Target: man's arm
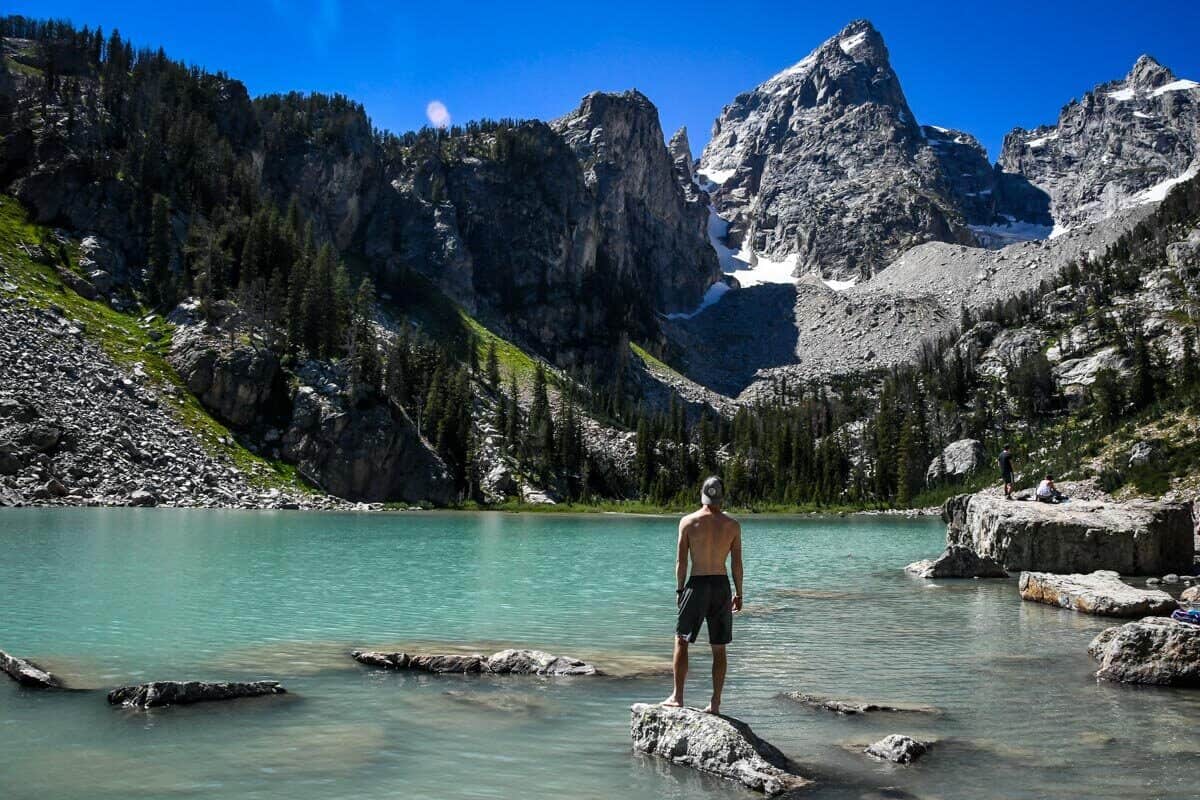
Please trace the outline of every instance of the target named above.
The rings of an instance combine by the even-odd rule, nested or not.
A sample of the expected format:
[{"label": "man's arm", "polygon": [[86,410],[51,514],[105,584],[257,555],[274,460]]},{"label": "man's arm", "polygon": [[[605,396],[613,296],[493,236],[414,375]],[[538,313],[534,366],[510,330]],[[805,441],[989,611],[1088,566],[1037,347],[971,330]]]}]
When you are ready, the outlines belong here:
[{"label": "man's arm", "polygon": [[731,548],[731,566],[735,592],[733,600],[733,607],[734,611],[740,611],[742,607],[743,579],[743,570],[742,547],[740,525],[734,520],[735,533]]},{"label": "man's arm", "polygon": [[680,521],[677,548],[677,554],[675,567],[677,588],[677,599],[679,594],[679,590],[683,590],[687,577],[689,546],[687,531],[687,522],[686,518]]}]

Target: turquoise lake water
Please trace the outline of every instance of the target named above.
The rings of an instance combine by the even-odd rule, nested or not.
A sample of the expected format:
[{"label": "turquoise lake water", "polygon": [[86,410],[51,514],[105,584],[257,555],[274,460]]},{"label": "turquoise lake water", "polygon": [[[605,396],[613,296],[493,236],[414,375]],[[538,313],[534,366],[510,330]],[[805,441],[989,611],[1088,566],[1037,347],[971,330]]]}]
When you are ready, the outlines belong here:
[{"label": "turquoise lake water", "polygon": [[[290,695],[138,713],[108,707],[101,692],[37,693],[0,680],[0,798],[40,800],[134,798],[752,798],[731,784],[630,752],[628,705],[666,697],[674,606],[674,521],[667,518],[443,513],[347,514],[206,511],[21,509],[0,511],[0,649],[37,660],[79,686],[99,689],[155,679],[279,679]],[[789,754],[818,782],[813,798],[905,797],[946,798],[1195,798],[1200,792],[1200,693],[1097,684],[1085,645],[1108,621],[1020,601],[1014,581],[922,582],[904,575],[902,565],[941,550],[944,526],[930,519],[761,517],[744,520],[747,610],[736,618],[724,709]],[[591,659],[613,677],[557,679],[380,673],[348,657],[350,648],[490,651],[513,644]],[[790,690],[937,706],[940,715],[842,717],[797,706],[777,695]],[[878,764],[855,749],[893,731],[938,741],[931,755],[909,768]],[[696,646],[689,683],[689,705],[707,701],[707,647]]]}]

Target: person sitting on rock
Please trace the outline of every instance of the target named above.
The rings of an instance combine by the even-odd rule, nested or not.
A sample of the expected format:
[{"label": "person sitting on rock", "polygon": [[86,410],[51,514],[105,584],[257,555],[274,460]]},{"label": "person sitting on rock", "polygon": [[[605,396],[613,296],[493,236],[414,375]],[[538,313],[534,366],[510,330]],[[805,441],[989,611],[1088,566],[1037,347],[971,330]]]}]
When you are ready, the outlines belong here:
[{"label": "person sitting on rock", "polygon": [[[673,666],[674,692],[661,704],[682,707],[688,664],[688,645],[695,642],[702,624],[706,624],[713,655],[711,700],[705,711],[716,715],[719,711],[727,665],[726,646],[732,639],[732,613],[741,611],[743,569],[740,524],[720,510],[725,496],[721,478],[713,476],[705,480],[701,492],[701,509],[684,517],[679,524],[676,563],[677,590],[676,597],[678,611],[675,633]],[[726,569],[726,558],[730,560],[735,591],[731,594]],[[691,574],[688,578],[689,557],[691,564]]]},{"label": "person sitting on rock", "polygon": [[1039,502],[1055,504],[1063,502],[1068,498],[1058,492],[1051,475],[1048,472],[1037,488],[1036,493],[1036,498]]}]

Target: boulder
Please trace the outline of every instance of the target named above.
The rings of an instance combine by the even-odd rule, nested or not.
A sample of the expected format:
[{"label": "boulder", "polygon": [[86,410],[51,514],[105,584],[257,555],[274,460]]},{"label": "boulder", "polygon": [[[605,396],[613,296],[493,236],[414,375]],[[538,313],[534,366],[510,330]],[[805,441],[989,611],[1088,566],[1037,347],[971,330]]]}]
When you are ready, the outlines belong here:
[{"label": "boulder", "polygon": [[351,656],[361,663],[386,669],[422,671],[436,673],[475,674],[569,676],[602,674],[596,667],[574,658],[554,655],[543,651],[530,649],[506,649],[487,657],[481,654],[461,655],[416,655],[354,650]]},{"label": "boulder", "polygon": [[1102,680],[1141,684],[1200,687],[1200,627],[1163,617],[1149,617],[1141,620],[1109,628],[1099,634],[1089,645],[1089,654],[1101,663],[1095,677]]},{"label": "boulder", "polygon": [[856,699],[836,698],[799,692],[788,692],[783,695],[785,698],[804,705],[845,715],[855,715],[869,713],[937,713],[937,709],[930,706],[903,704],[886,704]]},{"label": "boulder", "polygon": [[1195,552],[1191,503],[1156,501],[1107,502],[1103,501],[1073,501],[1062,504],[1009,501],[998,495],[972,494],[950,498],[943,508],[943,518],[947,523],[947,544],[967,546],[981,556],[991,556],[1010,572],[1026,570],[1066,573],[1114,570],[1123,574],[1161,574],[1172,571],[1190,571]]},{"label": "boulder", "polygon": [[926,481],[929,485],[945,478],[962,478],[984,468],[988,461],[983,444],[976,439],[961,439],[947,445],[939,456],[930,463],[926,473]]},{"label": "boulder", "polygon": [[158,505],[159,499],[155,493],[145,488],[134,490],[130,495],[128,499],[130,505],[140,507],[152,507]]},{"label": "boulder", "polygon": [[1007,578],[1008,574],[1000,563],[989,556],[980,556],[971,548],[960,545],[949,545],[939,558],[919,561],[908,565],[904,570],[921,578]]},{"label": "boulder", "polygon": [[925,754],[931,747],[930,743],[920,741],[905,735],[891,734],[867,747],[864,752],[873,757],[901,764],[908,764]]},{"label": "boulder", "polygon": [[1180,601],[1187,603],[1200,603],[1200,585],[1196,586],[1191,586],[1183,591],[1180,596]]},{"label": "boulder", "polygon": [[1134,444],[1130,451],[1127,464],[1131,469],[1151,464],[1158,460],[1160,456],[1160,449],[1156,443],[1143,440]]},{"label": "boulder", "polygon": [[52,674],[29,661],[9,654],[0,649],[0,669],[22,686],[33,688],[63,688],[63,682]]},{"label": "boulder", "polygon": [[1065,360],[1056,365],[1053,370],[1055,380],[1065,394],[1077,394],[1095,382],[1097,374],[1102,370],[1109,369],[1122,373],[1128,371],[1128,361],[1116,346],[1110,346],[1084,357]]},{"label": "boulder", "polygon": [[737,782],[748,788],[773,796],[809,785],[811,781],[800,775],[797,766],[774,746],[756,736],[747,724],[733,718],[705,713],[695,709],[638,703],[631,707],[631,736],[635,750],[667,759],[673,763],[689,767]]},{"label": "boulder", "polygon": [[1157,590],[1141,590],[1124,583],[1116,572],[1101,570],[1087,575],[1077,574],[1062,575],[1039,572],[1021,572],[1018,591],[1023,599],[1062,607],[1089,614],[1132,618],[1158,614],[1169,615],[1178,605],[1168,593]]},{"label": "boulder", "polygon": [[109,692],[107,698],[110,704],[128,707],[147,708],[278,694],[283,694],[287,691],[276,681],[265,680],[250,682],[222,682],[212,683],[196,681],[163,681],[120,687]]}]

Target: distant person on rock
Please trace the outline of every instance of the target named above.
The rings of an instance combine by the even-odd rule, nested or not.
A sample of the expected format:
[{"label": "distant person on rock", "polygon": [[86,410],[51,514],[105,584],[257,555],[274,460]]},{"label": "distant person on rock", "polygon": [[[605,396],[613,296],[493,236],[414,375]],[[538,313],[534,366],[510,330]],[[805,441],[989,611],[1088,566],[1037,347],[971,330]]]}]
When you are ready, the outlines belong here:
[{"label": "distant person on rock", "polygon": [[[725,494],[722,480],[714,475],[704,481],[701,491],[701,509],[684,517],[679,524],[676,564],[676,597],[678,610],[673,657],[674,691],[662,704],[670,706],[682,706],[688,665],[688,646],[695,642],[702,624],[706,624],[713,655],[712,672],[713,690],[710,702],[705,711],[716,715],[719,711],[727,665],[726,646],[732,639],[733,613],[741,611],[743,571],[740,524],[721,510]],[[726,559],[730,559],[734,590],[731,595]],[[689,558],[692,570],[688,578]]]},{"label": "distant person on rock", "polygon": [[1010,445],[1005,444],[998,458],[998,462],[1002,476],[1005,498],[1010,500],[1012,499],[1014,484],[1014,477]]},{"label": "distant person on rock", "polygon": [[1058,492],[1053,480],[1052,475],[1046,474],[1044,478],[1039,484],[1036,491],[1036,498],[1039,502],[1057,504],[1066,501],[1067,497]]}]

